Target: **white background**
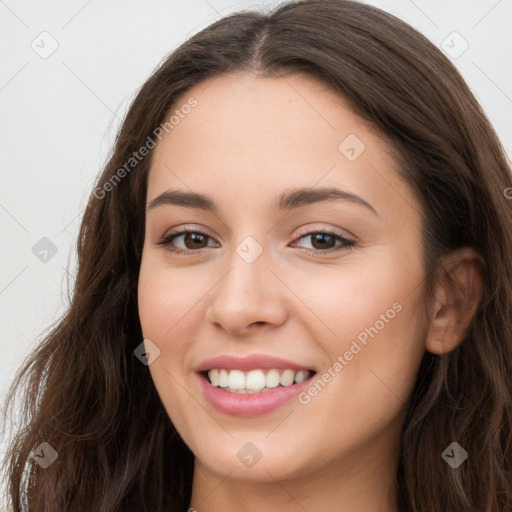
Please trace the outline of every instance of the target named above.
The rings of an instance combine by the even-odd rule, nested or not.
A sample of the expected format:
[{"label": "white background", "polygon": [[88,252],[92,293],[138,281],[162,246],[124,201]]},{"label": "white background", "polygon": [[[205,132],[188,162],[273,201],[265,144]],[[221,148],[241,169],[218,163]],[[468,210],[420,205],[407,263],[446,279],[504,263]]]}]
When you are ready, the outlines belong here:
[{"label": "white background", "polygon": [[[0,227],[2,236],[0,278],[0,361],[0,400],[20,363],[50,325],[63,313],[68,302],[68,283],[75,270],[75,246],[81,215],[96,176],[101,170],[119,125],[134,94],[165,56],[190,36],[226,14],[244,9],[266,10],[282,2],[210,0],[182,0],[142,2],[131,0],[52,0],[48,2],[0,0],[0,139],[3,143],[0,158]],[[482,104],[510,156],[512,152],[512,0],[376,0],[367,2],[397,15],[419,30],[438,46],[453,45],[451,52],[460,52],[466,40],[469,49],[453,60]],[[43,237],[50,238],[58,252],[45,264],[32,253],[32,247]],[[31,46],[50,49],[53,37],[58,44],[57,50],[45,60]],[[463,37],[449,36],[455,31]],[[40,36],[46,30],[51,36]],[[5,444],[0,444],[2,456]]]}]

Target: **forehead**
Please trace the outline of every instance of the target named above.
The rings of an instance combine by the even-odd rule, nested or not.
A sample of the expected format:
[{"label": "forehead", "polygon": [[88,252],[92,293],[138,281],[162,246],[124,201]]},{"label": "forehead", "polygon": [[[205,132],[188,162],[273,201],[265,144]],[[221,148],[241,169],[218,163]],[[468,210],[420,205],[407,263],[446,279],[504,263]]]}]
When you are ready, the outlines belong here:
[{"label": "forehead", "polygon": [[[339,154],[338,143],[350,133],[376,143],[379,139],[372,132],[372,127],[353,112],[340,94],[313,78],[305,75],[293,75],[286,77],[268,78],[246,73],[219,76],[196,85],[178,98],[171,113],[179,114],[181,110],[189,112],[173,117],[175,124],[171,130],[172,137],[166,137],[167,141],[160,145],[160,149],[180,146],[183,150],[203,148],[207,142],[209,150],[215,147],[229,148],[226,158],[233,155],[246,157],[251,150],[262,158],[272,152],[271,158],[275,158],[281,153],[294,152],[299,160],[308,154],[317,161],[323,154],[327,159]],[[193,99],[197,105],[190,110],[186,105]],[[200,151],[188,156],[200,157]],[[266,152],[261,151],[261,144],[265,144]],[[318,149],[312,155],[310,148]]]},{"label": "forehead", "polygon": [[[189,189],[216,197],[219,202],[230,197],[245,198],[248,205],[260,198],[268,197],[269,202],[283,190],[291,187],[338,186],[343,185],[343,189],[362,195],[371,203],[381,203],[382,185],[388,182],[387,191],[395,195],[402,189],[406,196],[409,192],[396,173],[396,164],[390,154],[390,147],[367,122],[353,112],[340,94],[312,77],[301,75],[273,78],[264,78],[251,74],[236,74],[221,76],[198,84],[179,97],[170,115],[174,115],[174,125],[155,148],[148,183],[148,199],[170,188]],[[194,108],[183,107],[194,103]]]}]

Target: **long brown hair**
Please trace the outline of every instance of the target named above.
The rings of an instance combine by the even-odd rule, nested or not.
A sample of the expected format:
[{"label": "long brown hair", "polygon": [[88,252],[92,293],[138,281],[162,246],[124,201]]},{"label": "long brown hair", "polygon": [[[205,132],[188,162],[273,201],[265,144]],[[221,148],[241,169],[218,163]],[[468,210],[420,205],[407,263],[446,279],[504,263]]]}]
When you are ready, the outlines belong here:
[{"label": "long brown hair", "polygon": [[[98,180],[83,217],[77,246],[78,270],[70,307],[24,364],[11,387],[6,407],[13,404],[16,390],[23,390],[22,421],[6,457],[9,497],[16,512],[29,502],[31,512],[185,511],[191,495],[193,454],[180,438],[159,399],[147,367],[133,355],[142,338],[137,306],[137,282],[143,244],[147,176],[152,152],[127,170],[126,164],[166,120],[179,97],[196,84],[227,72],[252,71],[271,78],[301,72],[323,81],[346,98],[356,113],[371,122],[386,136],[396,154],[400,174],[410,184],[423,210],[423,256],[428,274],[427,300],[441,275],[438,258],[459,247],[473,247],[485,261],[483,298],[461,345],[442,357],[425,352],[403,426],[397,475],[399,510],[415,512],[512,511],[512,309],[510,287],[512,280],[512,206],[503,191],[511,186],[510,168],[497,136],[471,91],[449,60],[421,34],[395,17],[373,7],[348,0],[307,0],[282,4],[269,13],[241,12],[229,15],[199,32],[171,53],[140,89],[125,118],[110,158]],[[440,453],[455,440],[467,451],[469,458],[455,470],[444,461]],[[36,463],[31,451],[45,441],[59,454],[45,470]]]}]

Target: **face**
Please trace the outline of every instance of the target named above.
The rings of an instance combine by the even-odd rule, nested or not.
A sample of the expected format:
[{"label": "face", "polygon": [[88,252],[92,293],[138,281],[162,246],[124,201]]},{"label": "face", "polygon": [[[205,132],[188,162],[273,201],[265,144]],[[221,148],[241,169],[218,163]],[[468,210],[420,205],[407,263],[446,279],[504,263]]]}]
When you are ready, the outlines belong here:
[{"label": "face", "polygon": [[[298,75],[281,78],[260,78],[247,74],[222,76],[189,90],[177,101],[176,109],[195,101],[193,108],[181,108],[179,119],[155,148],[148,181],[145,241],[139,279],[139,315],[148,352],[156,346],[160,352],[148,368],[167,413],[196,458],[196,468],[249,481],[265,481],[331,472],[347,463],[362,470],[380,460],[387,465],[399,438],[406,401],[413,387],[424,350],[428,326],[424,312],[424,268],[422,263],[420,208],[407,184],[400,179],[386,143],[338,95],[314,79]],[[184,194],[200,194],[209,200],[201,202]]]}]

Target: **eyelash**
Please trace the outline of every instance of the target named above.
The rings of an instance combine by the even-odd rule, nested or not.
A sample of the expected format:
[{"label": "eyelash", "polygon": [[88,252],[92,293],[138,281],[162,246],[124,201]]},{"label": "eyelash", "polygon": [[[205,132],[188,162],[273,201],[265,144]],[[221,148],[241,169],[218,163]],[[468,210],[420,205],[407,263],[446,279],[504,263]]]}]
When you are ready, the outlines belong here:
[{"label": "eyelash", "polygon": [[[344,245],[328,249],[304,249],[304,253],[311,255],[325,254],[330,253],[351,250],[356,243],[334,232],[326,230],[319,230],[300,233],[300,234],[299,240],[308,236],[319,234],[329,235],[342,242],[342,244]],[[174,239],[180,236],[188,234],[198,234],[208,238],[212,238],[209,235],[201,231],[195,230],[183,230],[163,237],[156,245],[165,247],[167,251],[177,254],[188,255],[196,254],[202,251],[205,248],[196,250],[190,249],[185,250],[181,249],[172,249],[168,247]]]}]

